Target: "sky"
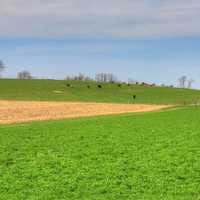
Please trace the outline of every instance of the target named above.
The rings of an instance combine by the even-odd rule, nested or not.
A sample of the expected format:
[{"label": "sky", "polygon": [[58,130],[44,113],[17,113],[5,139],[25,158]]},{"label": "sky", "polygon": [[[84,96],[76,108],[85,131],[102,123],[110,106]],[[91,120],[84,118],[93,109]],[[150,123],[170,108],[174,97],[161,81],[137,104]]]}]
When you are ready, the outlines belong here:
[{"label": "sky", "polygon": [[0,0],[0,59],[3,60],[7,67],[3,75],[5,77],[15,77],[18,72],[24,70],[30,71],[32,75],[41,78],[49,78],[62,79],[68,75],[74,75],[81,72],[94,77],[95,74],[101,72],[109,72],[113,73],[120,79],[125,81],[129,78],[140,81],[154,82],[158,84],[177,84],[177,80],[180,76],[185,75],[195,80],[194,87],[200,89],[200,28],[199,24],[200,14],[200,0],[194,0],[95,0]]}]

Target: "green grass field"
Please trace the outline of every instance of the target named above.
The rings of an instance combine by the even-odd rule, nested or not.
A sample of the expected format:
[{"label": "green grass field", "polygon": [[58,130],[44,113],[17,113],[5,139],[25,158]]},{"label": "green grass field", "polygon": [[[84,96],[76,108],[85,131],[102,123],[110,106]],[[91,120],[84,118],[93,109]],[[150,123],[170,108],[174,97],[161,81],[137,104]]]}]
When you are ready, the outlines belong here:
[{"label": "green grass field", "polygon": [[[187,106],[156,112],[85,118],[55,121],[37,122],[13,125],[0,125],[0,200],[124,200],[195,200],[200,199],[200,126],[200,107]],[[191,103],[199,99],[200,91],[194,90],[136,86],[123,85],[119,88],[116,84],[104,84],[102,89],[97,88],[95,83],[71,82],[72,88],[66,87],[66,81],[40,80],[2,80],[0,82],[0,99],[21,100],[79,101],[89,101],[104,102],[176,104]],[[133,94],[137,95],[136,101],[131,98]],[[56,93],[52,91],[62,91],[62,93]],[[86,88],[89,83],[90,89]]]},{"label": "green grass field", "polygon": [[[132,86],[123,85],[119,88],[117,84],[103,84],[101,89],[97,87],[97,83],[93,82],[66,81],[46,80],[24,80],[0,79],[0,99],[23,100],[37,100],[60,101],[86,101],[105,102],[128,103],[143,103],[166,104],[189,104],[200,100],[200,91],[196,90],[184,89],[176,89],[164,87],[149,87],[132,85]],[[67,87],[66,84],[69,83],[73,86],[71,87]],[[136,99],[133,101],[133,95],[136,95]],[[86,87],[90,84],[90,88]]]},{"label": "green grass field", "polygon": [[200,127],[199,121],[200,115],[200,108],[190,107],[185,107],[171,110],[140,114],[134,114],[100,117],[84,118],[73,120],[68,120],[44,122],[36,122],[32,123],[8,126],[0,126],[0,200],[67,200],[112,200],[143,199],[148,200],[167,199],[174,200],[195,200],[200,199],[200,137],[199,133]]}]

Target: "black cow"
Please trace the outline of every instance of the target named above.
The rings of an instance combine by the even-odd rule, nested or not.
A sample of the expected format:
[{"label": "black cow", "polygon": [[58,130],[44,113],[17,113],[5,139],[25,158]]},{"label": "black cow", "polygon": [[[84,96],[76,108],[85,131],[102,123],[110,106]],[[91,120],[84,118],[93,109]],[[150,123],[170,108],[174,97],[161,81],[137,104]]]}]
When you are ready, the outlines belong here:
[{"label": "black cow", "polygon": [[96,86],[99,88],[102,88],[102,86],[100,85]]}]

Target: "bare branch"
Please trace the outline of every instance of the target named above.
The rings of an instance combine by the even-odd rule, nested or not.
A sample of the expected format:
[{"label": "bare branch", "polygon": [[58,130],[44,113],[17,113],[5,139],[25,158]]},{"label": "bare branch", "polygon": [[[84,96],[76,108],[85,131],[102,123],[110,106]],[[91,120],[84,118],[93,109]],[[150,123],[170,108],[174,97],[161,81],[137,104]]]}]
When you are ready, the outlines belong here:
[{"label": "bare branch", "polygon": [[187,77],[188,76],[181,76],[178,80],[178,86],[181,88],[185,88],[186,87]]},{"label": "bare branch", "polygon": [[192,88],[192,83],[193,85],[194,81],[193,79],[189,79],[188,82],[188,86],[186,87],[191,88]]},{"label": "bare branch", "polygon": [[30,72],[26,71],[21,71],[23,72],[19,72],[17,75],[17,78],[20,79],[32,79],[33,78]]},{"label": "bare branch", "polygon": [[2,60],[0,60],[0,73],[5,70],[5,66]]}]

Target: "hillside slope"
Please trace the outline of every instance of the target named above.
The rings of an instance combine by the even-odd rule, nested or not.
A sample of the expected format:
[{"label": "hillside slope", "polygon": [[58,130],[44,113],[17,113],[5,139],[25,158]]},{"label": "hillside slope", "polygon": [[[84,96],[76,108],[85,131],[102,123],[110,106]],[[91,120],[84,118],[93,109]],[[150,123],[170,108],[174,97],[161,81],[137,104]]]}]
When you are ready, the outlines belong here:
[{"label": "hillside slope", "polygon": [[[169,88],[163,87],[151,87],[134,85],[128,86],[127,84],[123,84],[120,86],[117,84],[101,84],[102,88],[97,87],[98,84],[94,82],[66,81],[58,80],[26,80],[4,79],[0,79],[0,99],[9,100],[21,100],[62,101],[66,101],[105,102],[128,103],[142,103],[165,104],[187,104],[195,102],[200,99],[200,91],[196,90],[184,89]],[[136,95],[136,99],[133,99],[133,95]]]}]

